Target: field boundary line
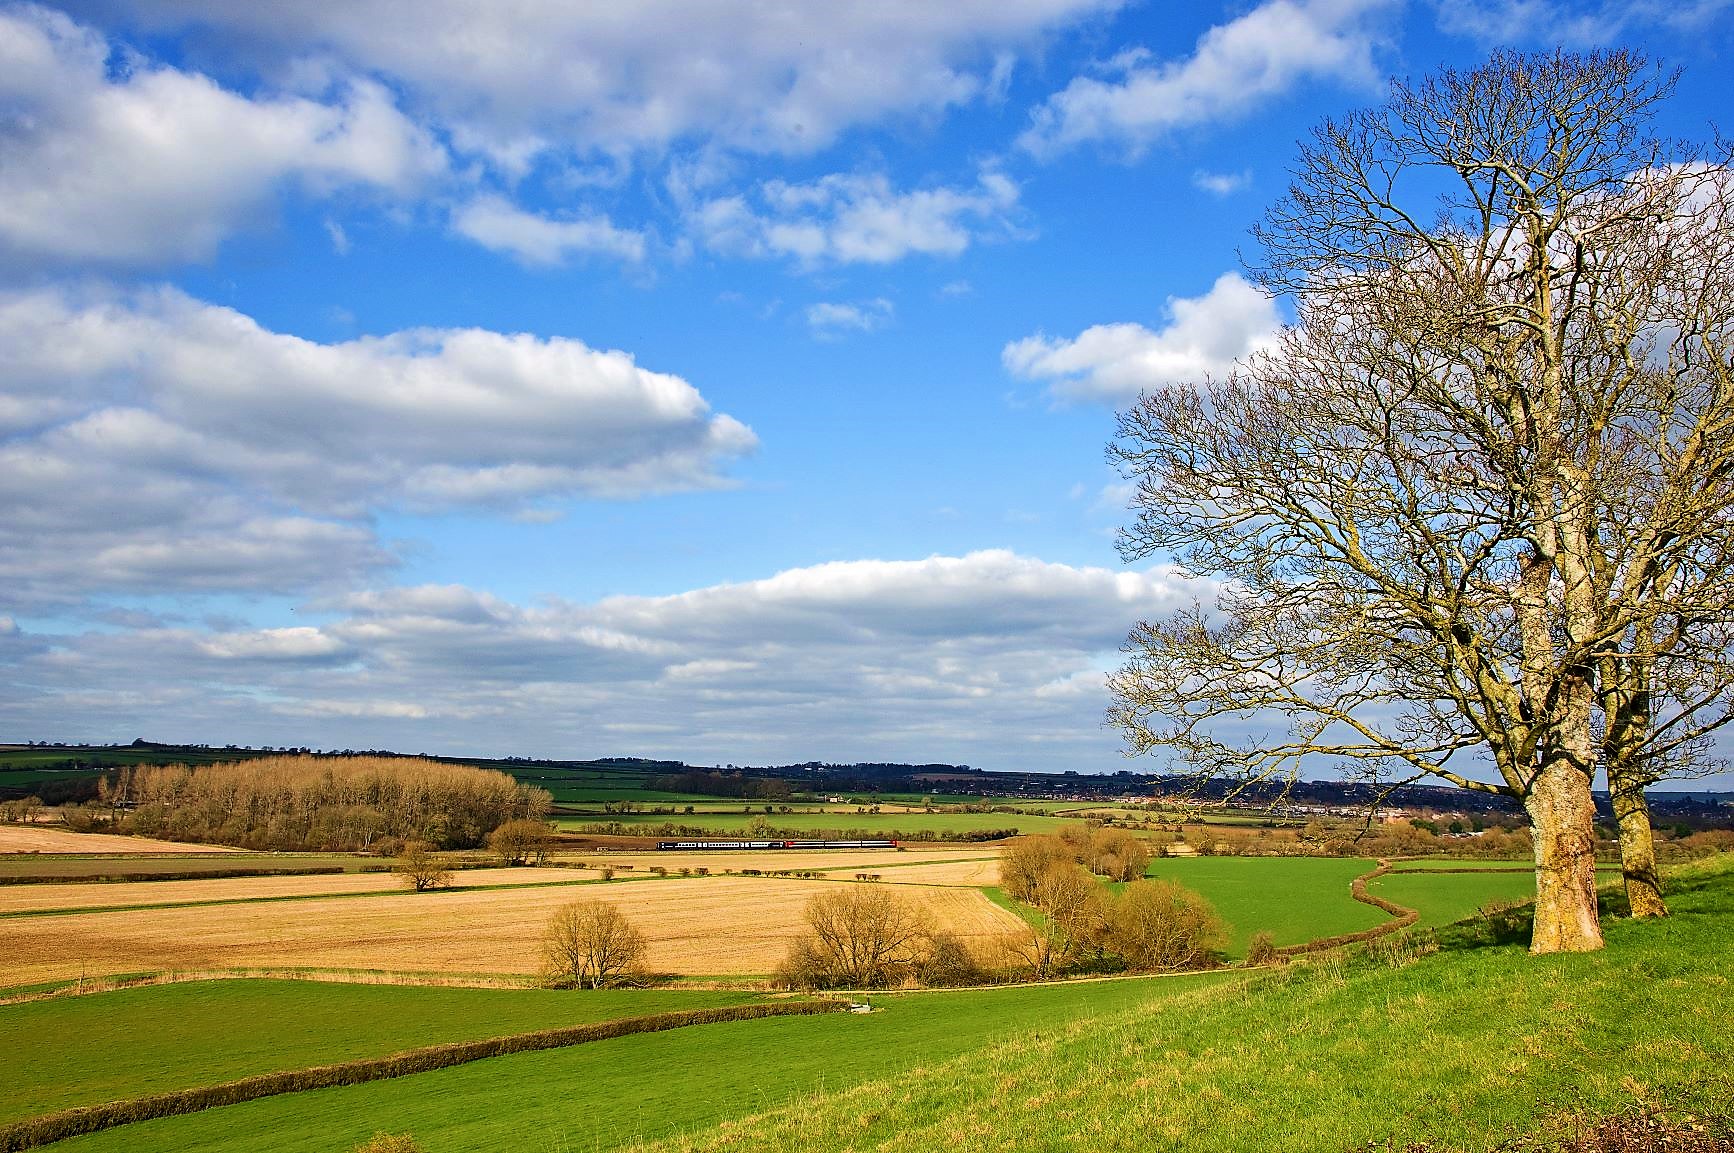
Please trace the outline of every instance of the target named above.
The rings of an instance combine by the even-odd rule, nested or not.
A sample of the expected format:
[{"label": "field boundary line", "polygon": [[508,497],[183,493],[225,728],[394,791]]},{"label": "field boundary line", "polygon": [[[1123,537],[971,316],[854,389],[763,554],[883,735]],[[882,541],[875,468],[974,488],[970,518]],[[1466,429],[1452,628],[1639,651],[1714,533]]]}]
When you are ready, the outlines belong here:
[{"label": "field boundary line", "polygon": [[[278,894],[250,897],[209,898],[129,904],[57,907],[53,908],[0,911],[0,919],[9,919],[53,916],[76,916],[271,903],[378,898],[410,895],[412,889],[401,888],[324,893]],[[570,887],[606,883],[599,878],[582,877],[550,881],[534,881],[447,887],[437,890],[438,894],[459,894],[479,892]],[[437,899],[437,895],[422,893],[419,897]],[[657,878],[627,878],[614,881],[653,879]],[[382,874],[373,873],[356,876],[377,876]],[[222,880],[251,878],[216,878]]]},{"label": "field boundary line", "polygon": [[549,1050],[613,1038],[712,1023],[847,1011],[848,1003],[837,1000],[810,1000],[686,1010],[599,1022],[476,1041],[445,1043],[386,1056],[248,1077],[214,1085],[58,1111],[0,1127],[0,1153],[11,1153],[135,1122],[178,1115],[290,1093],[397,1078],[515,1053]]},{"label": "field boundary line", "polygon": [[1275,950],[1278,955],[1290,957],[1367,941],[1391,934],[1411,926],[1419,920],[1419,911],[1369,893],[1366,886],[1369,882],[1392,872],[1392,862],[1386,859],[1379,859],[1377,868],[1354,878],[1350,883],[1350,894],[1353,900],[1383,910],[1395,919],[1365,930],[1323,938],[1295,945],[1281,947]]}]

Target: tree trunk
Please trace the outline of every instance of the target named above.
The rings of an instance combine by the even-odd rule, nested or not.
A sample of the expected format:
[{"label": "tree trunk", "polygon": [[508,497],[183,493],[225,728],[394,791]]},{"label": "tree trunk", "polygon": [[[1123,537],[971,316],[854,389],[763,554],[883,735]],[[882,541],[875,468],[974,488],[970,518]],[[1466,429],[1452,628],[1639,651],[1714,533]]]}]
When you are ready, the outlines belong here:
[{"label": "tree trunk", "polygon": [[1613,809],[1618,822],[1623,878],[1631,916],[1636,919],[1667,916],[1668,910],[1662,895],[1660,877],[1655,855],[1650,815],[1641,785],[1623,781],[1610,772],[1610,781]]},{"label": "tree trunk", "polygon": [[1524,804],[1531,821],[1536,869],[1536,897],[1531,954],[1590,951],[1603,948],[1595,889],[1594,810],[1588,778],[1565,757],[1553,756],[1542,767]]}]

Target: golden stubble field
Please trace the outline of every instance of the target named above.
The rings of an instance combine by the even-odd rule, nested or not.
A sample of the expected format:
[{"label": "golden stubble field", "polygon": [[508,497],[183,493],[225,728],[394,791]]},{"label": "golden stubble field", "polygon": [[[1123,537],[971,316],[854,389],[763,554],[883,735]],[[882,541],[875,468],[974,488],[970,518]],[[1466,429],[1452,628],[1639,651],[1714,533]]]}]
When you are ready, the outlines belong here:
[{"label": "golden stubble field", "polygon": [[[91,909],[141,905],[157,905],[402,892],[407,885],[396,873],[370,873],[199,879],[138,882],[75,883],[43,883],[0,886],[0,914],[67,909]],[[456,889],[528,884],[577,884],[595,875],[577,870],[526,867],[462,870],[453,872],[450,885]]]},{"label": "golden stubble field", "polygon": [[[0,900],[28,902],[31,889],[52,888],[51,900],[77,899],[118,906],[172,890],[180,899],[232,901],[218,905],[0,916],[0,985],[21,985],[140,972],[299,968],[459,974],[532,974],[538,969],[540,940],[551,913],[572,899],[597,898],[616,904],[649,939],[648,966],[656,971],[692,975],[740,976],[773,972],[802,929],[806,902],[818,892],[864,884],[883,884],[919,908],[935,923],[987,952],[998,938],[1022,928],[1016,916],[992,904],[977,888],[997,862],[981,858],[879,870],[882,882],[712,875],[508,889],[461,889],[417,894],[394,889],[397,878],[372,875],[18,887]],[[486,875],[572,880],[583,872],[526,869],[483,871]],[[830,857],[831,876],[875,871],[865,859]],[[351,896],[314,896],[321,884],[344,885]]]},{"label": "golden stubble field", "polygon": [[0,825],[0,853],[153,855],[158,854],[178,855],[240,852],[229,847],[154,840],[149,838],[91,833],[76,833],[63,828],[31,825]]}]

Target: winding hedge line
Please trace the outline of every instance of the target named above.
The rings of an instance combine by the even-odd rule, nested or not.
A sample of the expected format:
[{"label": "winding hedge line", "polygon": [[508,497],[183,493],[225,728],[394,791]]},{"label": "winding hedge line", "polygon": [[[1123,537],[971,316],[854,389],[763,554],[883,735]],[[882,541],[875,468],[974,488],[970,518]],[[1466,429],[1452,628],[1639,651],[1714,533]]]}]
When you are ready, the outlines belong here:
[{"label": "winding hedge line", "polygon": [[250,1101],[274,1095],[402,1077],[508,1054],[558,1048],[636,1034],[668,1030],[692,1025],[792,1015],[810,1015],[843,1011],[848,1005],[835,999],[731,1006],[675,1011],[480,1040],[436,1045],[386,1056],[254,1076],[213,1085],[54,1112],[0,1127],[0,1153],[11,1153],[125,1124]]},{"label": "winding hedge line", "polygon": [[1376,869],[1353,879],[1350,885],[1350,895],[1354,900],[1380,909],[1392,915],[1396,919],[1365,930],[1324,938],[1276,949],[1277,955],[1292,956],[1368,941],[1399,931],[1416,923],[1420,915],[1418,910],[1400,905],[1369,893],[1366,884],[1393,871],[1390,861],[1381,861]]}]

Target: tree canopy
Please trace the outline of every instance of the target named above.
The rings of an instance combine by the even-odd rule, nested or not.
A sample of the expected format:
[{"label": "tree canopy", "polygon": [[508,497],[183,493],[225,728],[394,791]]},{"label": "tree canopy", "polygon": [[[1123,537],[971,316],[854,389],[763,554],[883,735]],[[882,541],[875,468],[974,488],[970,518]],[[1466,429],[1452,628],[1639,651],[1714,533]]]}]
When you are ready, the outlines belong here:
[{"label": "tree canopy", "polygon": [[[1652,139],[1645,129],[1673,79],[1632,53],[1497,55],[1478,68],[1393,84],[1383,105],[1322,124],[1301,149],[1291,188],[1254,233],[1263,247],[1258,282],[1291,300],[1296,318],[1273,345],[1225,378],[1147,394],[1121,418],[1110,456],[1137,486],[1121,549],[1128,558],[1165,554],[1222,583],[1219,602],[1136,627],[1112,684],[1112,720],[1134,750],[1173,749],[1199,771],[1259,779],[1295,772],[1310,757],[1386,782],[1430,777],[1518,798],[1531,818],[1537,869],[1536,952],[1600,947],[1594,887],[1592,782],[1604,764],[1613,783],[1656,780],[1730,717],[1726,648],[1734,541],[1733,252],[1728,154]],[[1253,732],[1255,716],[1285,717],[1286,733]],[[1465,763],[1490,762],[1493,782]]]}]

